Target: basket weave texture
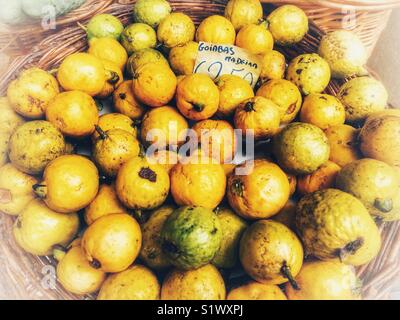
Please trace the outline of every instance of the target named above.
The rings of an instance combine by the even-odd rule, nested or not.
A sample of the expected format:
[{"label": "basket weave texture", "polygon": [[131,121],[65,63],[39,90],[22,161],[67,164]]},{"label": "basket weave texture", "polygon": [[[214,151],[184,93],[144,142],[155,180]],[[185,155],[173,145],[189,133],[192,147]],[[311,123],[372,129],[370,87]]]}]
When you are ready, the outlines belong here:
[{"label": "basket weave texture", "polygon": [[31,22],[15,26],[11,26],[3,24],[0,24],[0,50],[11,56],[22,54],[28,54],[33,47],[45,38],[64,27],[75,25],[77,21],[80,21],[101,12],[109,6],[114,0],[87,0],[82,6],[70,12],[64,16],[58,17],[55,21],[55,29],[44,29],[41,24],[41,20],[35,20]]},{"label": "basket weave texture", "polygon": [[[386,26],[393,8],[400,5],[399,1],[395,0],[359,0],[355,1],[349,0],[261,0],[261,2],[277,5],[286,4],[294,4],[302,8],[313,21],[325,32],[338,29],[345,28],[352,30],[359,35],[371,54],[379,37]],[[0,25],[0,50],[4,50],[9,55],[14,56],[22,52],[26,54],[33,46],[54,32],[54,30],[44,30],[38,22],[18,26],[12,26]],[[88,0],[83,6],[71,12],[65,16],[57,19],[57,28],[68,26],[102,11],[106,8],[113,2],[117,2],[121,4],[128,4],[135,1],[130,0]],[[355,23],[348,21],[354,17]]]},{"label": "basket weave texture", "polygon": [[261,0],[261,2],[274,4],[276,5],[293,4],[302,8],[310,19],[319,27],[326,32],[339,29],[346,29],[351,30],[357,34],[363,42],[370,54],[372,54],[374,48],[382,32],[386,27],[390,17],[393,8],[400,6],[400,1],[396,0]]},{"label": "basket weave texture", "polygon": [[[52,257],[37,257],[26,254],[18,246],[13,239],[12,232],[13,217],[0,214],[0,264],[2,268],[0,275],[0,298],[31,299],[91,299],[93,296],[78,297],[66,292],[58,285],[53,289],[51,285],[55,278],[54,269],[50,268],[56,264]],[[383,246],[378,257],[369,264],[358,269],[358,274],[363,281],[363,299],[384,299],[388,297],[399,276],[398,271],[400,267],[400,222],[395,223],[385,223],[381,225]],[[55,68],[65,57],[74,52],[86,50],[87,42],[84,31],[78,27],[69,27],[41,42],[33,53],[20,57],[14,61],[6,73],[0,80],[0,90],[3,95],[10,80],[16,77],[22,70],[34,65],[49,70]],[[222,14],[227,1],[221,0],[199,0],[195,1],[171,0],[174,10],[186,13],[198,24],[206,17],[215,14]],[[290,48],[278,48],[289,60],[302,53],[316,52],[321,38],[324,33],[312,23],[309,33],[301,43]],[[127,25],[131,20],[132,1],[121,0],[104,9],[106,13],[110,13],[118,17]],[[326,91],[331,94],[336,94],[342,82],[333,80]],[[80,22],[85,23],[85,19]]]}]

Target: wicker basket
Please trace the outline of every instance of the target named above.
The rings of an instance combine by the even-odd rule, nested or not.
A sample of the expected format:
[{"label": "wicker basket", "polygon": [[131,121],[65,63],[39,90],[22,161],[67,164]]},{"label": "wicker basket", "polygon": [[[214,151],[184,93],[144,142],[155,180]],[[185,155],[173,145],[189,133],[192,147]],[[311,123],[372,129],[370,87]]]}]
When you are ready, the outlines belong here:
[{"label": "wicker basket", "polygon": [[293,4],[302,8],[307,14],[310,19],[325,32],[340,29],[346,29],[353,30],[361,39],[365,45],[370,55],[371,54],[382,32],[386,27],[393,8],[400,6],[400,1],[396,0],[260,0],[265,3],[271,3],[276,5],[289,4]]},{"label": "wicker basket", "polygon": [[[37,257],[26,254],[18,246],[13,239],[12,232],[13,217],[0,214],[0,263],[3,267],[0,273],[0,298],[31,299],[91,299],[93,296],[78,297],[66,292],[58,285],[52,288],[55,280],[54,261],[51,257]],[[383,244],[382,250],[377,258],[369,264],[358,269],[358,274],[363,281],[363,299],[383,299],[387,298],[393,286],[396,282],[400,265],[399,257],[400,253],[400,222],[381,225]],[[9,81],[25,68],[34,65],[50,70],[58,65],[65,57],[73,52],[84,50],[87,44],[84,32],[78,27],[70,27],[42,41],[37,47],[37,51],[17,59],[2,78],[0,84],[0,90],[3,94]],[[222,14],[227,1],[219,0],[198,0],[194,2],[179,0],[171,0],[174,10],[184,12],[189,15],[198,23],[207,16],[214,14]],[[281,48],[289,60],[300,53],[316,51],[323,32],[312,23],[309,33],[301,43],[291,48]],[[132,4],[113,3],[106,11],[120,17],[124,23],[128,23],[131,16]],[[331,95],[336,93],[341,82],[332,82],[327,90]],[[6,293],[6,297],[1,297],[2,293]]]},{"label": "wicker basket", "polygon": [[[47,30],[41,27],[40,21],[36,21],[16,26],[0,24],[0,50],[11,56],[23,54],[28,54],[32,48],[42,40],[54,33],[55,29]],[[111,4],[114,0],[87,0],[82,6],[68,13],[67,15],[56,18],[56,30],[61,27],[65,27],[69,25],[73,25],[77,22],[92,16],[97,13],[101,12]]]}]

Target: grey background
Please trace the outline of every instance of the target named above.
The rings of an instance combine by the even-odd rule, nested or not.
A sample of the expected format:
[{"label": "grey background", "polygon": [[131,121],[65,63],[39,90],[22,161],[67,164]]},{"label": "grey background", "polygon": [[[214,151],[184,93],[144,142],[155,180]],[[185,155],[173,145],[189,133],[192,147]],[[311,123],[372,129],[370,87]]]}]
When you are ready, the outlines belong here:
[{"label": "grey background", "polygon": [[400,33],[400,9],[396,9],[393,13],[387,28],[383,33],[368,63],[371,68],[377,72],[386,86],[390,94],[390,102],[395,108],[400,108]]},{"label": "grey background", "polygon": [[[389,23],[378,43],[369,61],[368,65],[378,73],[390,93],[390,102],[395,108],[400,108],[400,31],[400,9],[398,9],[393,12]],[[392,293],[391,298],[393,299],[400,300],[400,283],[396,283],[395,288]]]}]

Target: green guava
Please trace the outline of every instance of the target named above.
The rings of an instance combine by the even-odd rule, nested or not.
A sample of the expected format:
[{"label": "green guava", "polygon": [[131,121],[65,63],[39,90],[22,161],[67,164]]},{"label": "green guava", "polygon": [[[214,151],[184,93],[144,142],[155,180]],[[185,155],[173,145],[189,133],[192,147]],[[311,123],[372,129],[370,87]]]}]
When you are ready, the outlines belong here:
[{"label": "green guava", "polygon": [[209,263],[214,257],[220,247],[222,236],[221,226],[218,217],[212,210],[201,207],[181,207],[173,212],[165,222],[161,232],[162,244],[162,248],[169,261],[175,266],[185,270],[196,269]]},{"label": "green guava", "polygon": [[400,167],[400,133],[399,129],[400,125],[400,116],[395,113],[396,109],[375,113],[368,118],[360,132],[358,140],[361,152],[366,157],[382,161],[393,166]]},{"label": "green guava", "polygon": [[227,19],[231,21],[236,31],[239,31],[241,28],[250,24],[256,24],[263,19],[263,9],[261,4],[259,0],[231,0],[227,3],[224,14]]},{"label": "green guava", "polygon": [[315,171],[322,165],[328,161],[330,153],[330,147],[327,138],[322,130],[314,125],[295,122],[284,128],[274,139],[274,154],[282,168],[291,173],[304,175],[309,174]]},{"label": "green guava", "polygon": [[127,51],[129,55],[130,55],[137,51],[148,48],[155,48],[157,44],[157,36],[155,30],[148,25],[143,23],[135,23],[126,27],[123,31],[121,35],[121,43]]},{"label": "green guava", "polygon": [[91,19],[86,27],[87,36],[89,41],[93,38],[102,38],[106,37],[113,38],[119,40],[124,29],[122,22],[116,17],[110,14],[100,14],[95,16]]},{"label": "green guava", "polygon": [[175,209],[173,206],[165,205],[153,211],[148,221],[144,223],[141,227],[142,231],[142,247],[140,253],[140,258],[151,268],[157,270],[164,269],[170,267],[171,265],[162,250],[161,243],[162,245],[161,237],[160,233],[165,222]]},{"label": "green guava", "polygon": [[341,190],[349,193],[361,200],[371,214],[377,216],[386,221],[391,221],[400,219],[400,180],[395,169],[386,163],[372,159],[362,159],[351,163],[342,168],[337,177],[336,186]]},{"label": "green guava", "polygon": [[154,64],[161,64],[169,67],[169,63],[162,53],[154,49],[150,48],[146,48],[135,52],[129,57],[127,64],[127,71],[132,77],[140,67],[145,65],[149,63]]},{"label": "green guava", "polygon": [[173,11],[168,1],[164,0],[138,0],[135,5],[133,9],[133,17],[135,22],[144,23],[149,25],[155,29],[161,21]]},{"label": "green guava", "polygon": [[241,237],[243,233],[247,227],[247,223],[241,218],[235,214],[232,210],[226,208],[222,208],[217,211],[217,215],[221,226],[222,233],[222,237],[221,244],[220,248],[214,257],[212,263],[219,268],[233,268],[238,261],[238,256],[239,244]]},{"label": "green guava", "polygon": [[9,142],[9,157],[14,166],[24,173],[35,175],[41,174],[49,163],[60,156],[65,154],[66,148],[66,143],[64,137],[58,129],[48,121],[40,120],[30,121],[18,127],[12,135]]},{"label": "green guava", "polygon": [[305,195],[299,202],[296,209],[296,229],[303,242],[305,250],[308,255],[312,255],[322,260],[328,260],[340,258],[343,263],[357,266],[365,264],[372,260],[379,252],[381,244],[381,239],[379,230],[374,221],[361,201],[349,194],[339,190],[333,189],[327,189]]},{"label": "green guava", "polygon": [[281,45],[286,46],[292,45],[301,41],[304,37],[308,31],[309,27],[308,18],[304,11],[298,7],[293,5],[283,5],[271,12],[271,14],[267,18],[269,29],[273,36],[275,42]]},{"label": "green guava", "polygon": [[367,77],[361,77],[355,78],[343,84],[337,96],[344,106],[346,113],[346,122],[357,122],[364,121],[367,117],[376,112],[379,112],[383,110],[387,107],[388,99],[388,92],[381,82],[371,77],[365,76]]},{"label": "green guava", "polygon": [[362,42],[355,33],[347,30],[336,30],[325,35],[320,42],[319,51],[319,55],[327,61],[331,68],[332,73],[332,77],[342,79],[357,74],[364,74],[365,72],[364,66],[367,62],[368,56],[366,49]]},{"label": "green guava", "polygon": [[295,84],[300,90],[304,95],[323,92],[329,84],[331,77],[331,71],[328,63],[322,58],[317,54],[313,53],[311,54],[304,54],[300,55],[292,60],[289,65],[287,71],[287,79]]}]

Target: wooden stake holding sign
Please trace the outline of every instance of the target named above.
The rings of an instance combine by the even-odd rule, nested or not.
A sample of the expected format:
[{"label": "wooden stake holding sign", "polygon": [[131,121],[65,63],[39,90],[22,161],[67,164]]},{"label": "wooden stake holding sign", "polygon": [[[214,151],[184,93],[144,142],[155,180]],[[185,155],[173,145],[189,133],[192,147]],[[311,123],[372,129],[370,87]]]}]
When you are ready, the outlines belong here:
[{"label": "wooden stake holding sign", "polygon": [[259,56],[250,53],[246,50],[232,45],[220,45],[203,42],[200,42],[196,62],[195,61],[194,73],[205,74],[209,75],[214,80],[218,79],[221,75],[229,74],[238,76],[249,82],[253,89],[259,78],[261,70],[261,60]]}]

